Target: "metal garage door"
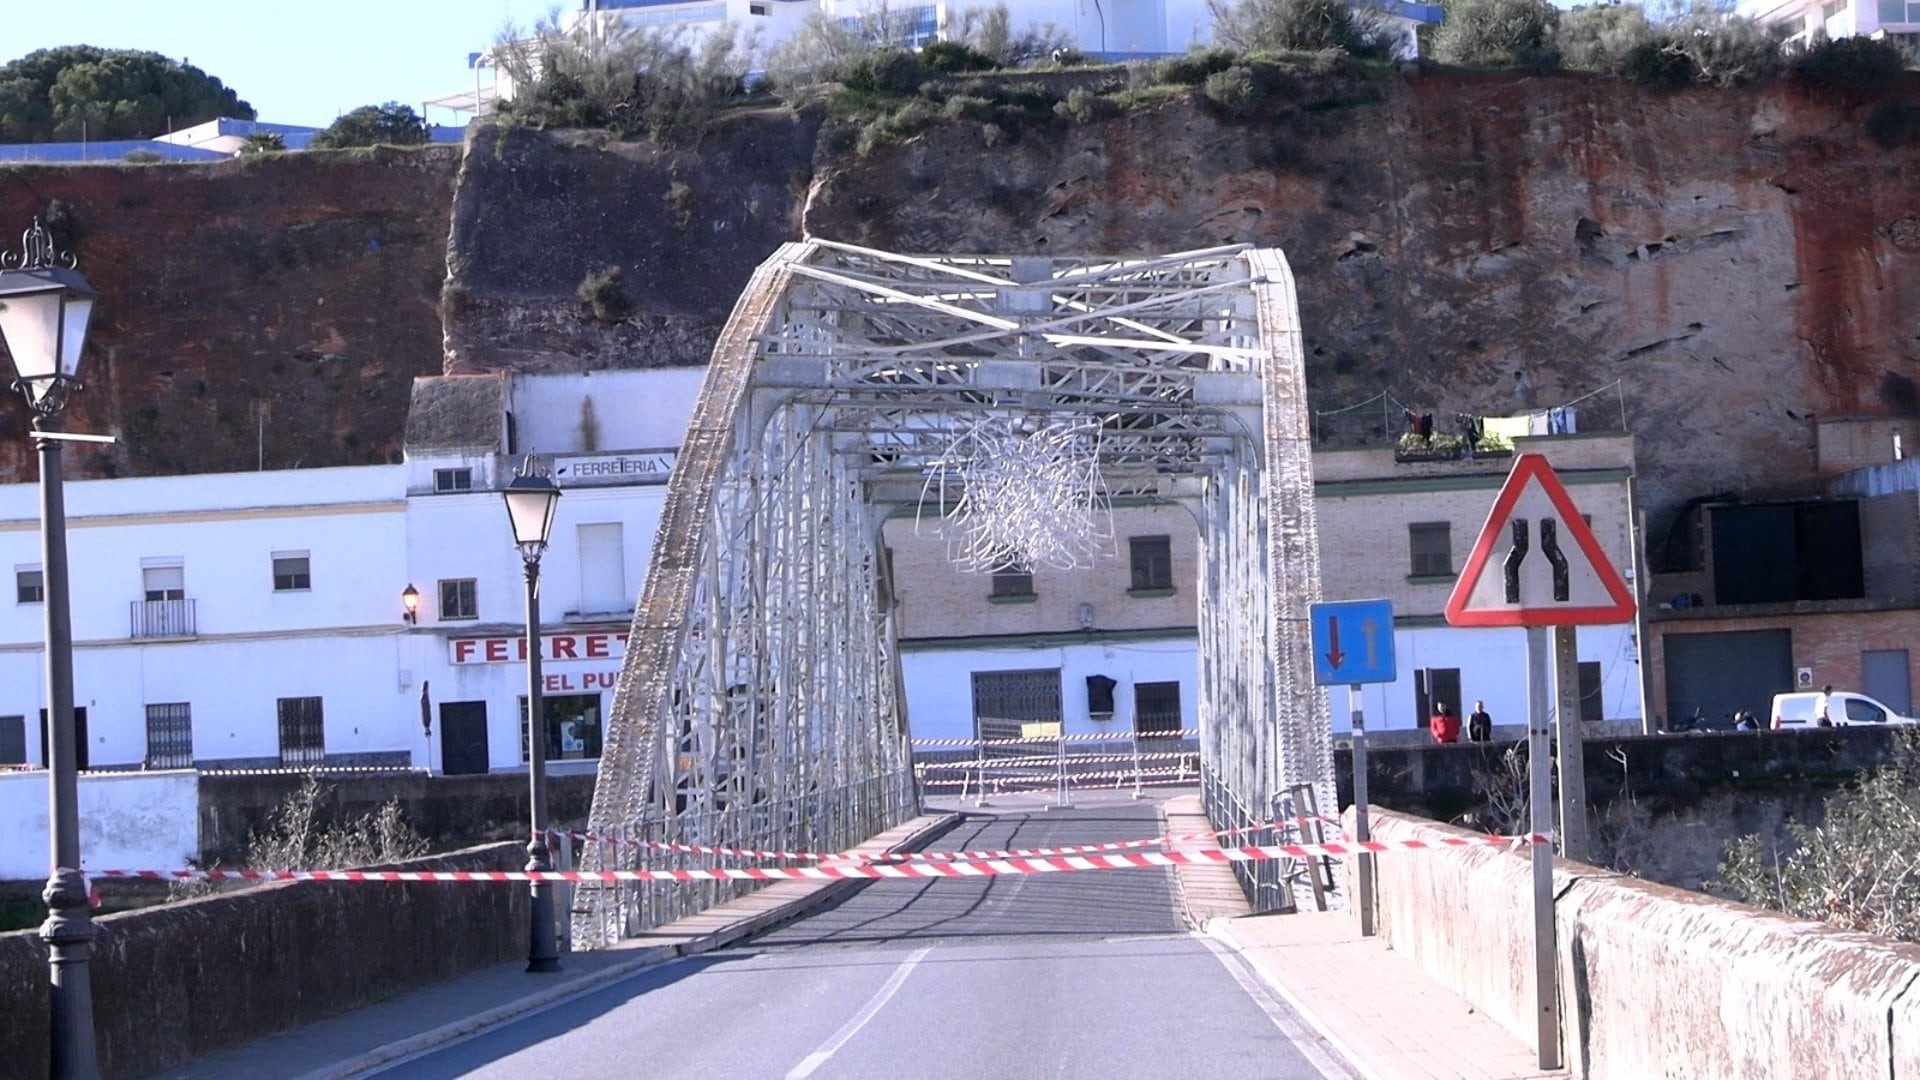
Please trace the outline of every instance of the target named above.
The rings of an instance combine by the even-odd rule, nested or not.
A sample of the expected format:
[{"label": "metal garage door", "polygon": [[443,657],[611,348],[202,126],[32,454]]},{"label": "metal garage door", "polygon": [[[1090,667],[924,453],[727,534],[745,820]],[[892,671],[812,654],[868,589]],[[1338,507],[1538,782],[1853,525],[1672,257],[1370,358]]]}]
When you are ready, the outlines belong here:
[{"label": "metal garage door", "polygon": [[1767,716],[1773,694],[1793,691],[1791,631],[1781,629],[1733,632],[1669,634],[1664,635],[1667,698],[1665,714],[1669,728],[1681,728],[1697,709],[1703,717],[1720,718],[1744,708],[1763,718]]}]

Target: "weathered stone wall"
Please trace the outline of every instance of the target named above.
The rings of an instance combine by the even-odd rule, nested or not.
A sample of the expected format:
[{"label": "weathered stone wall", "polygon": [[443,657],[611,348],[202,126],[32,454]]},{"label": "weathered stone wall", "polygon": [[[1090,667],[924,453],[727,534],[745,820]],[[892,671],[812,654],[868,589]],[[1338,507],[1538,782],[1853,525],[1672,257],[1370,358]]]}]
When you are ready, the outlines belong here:
[{"label": "weathered stone wall", "polygon": [[[1698,889],[1716,876],[1727,844],[1744,835],[1757,835],[1774,850],[1791,847],[1790,825],[1821,823],[1826,800],[1862,773],[1891,761],[1899,734],[1891,730],[1849,728],[1800,731],[1692,734],[1591,738],[1584,745],[1592,862],[1680,888]],[[1369,802],[1419,817],[1466,824],[1482,831],[1517,831],[1524,823],[1502,820],[1493,805],[1496,793],[1524,801],[1526,743],[1469,744],[1368,747]],[[1351,752],[1345,745],[1335,749],[1341,806],[1351,805]],[[1503,758],[1510,749],[1516,752],[1511,769]]]},{"label": "weathered stone wall", "polygon": [[[529,913],[528,889],[509,885],[285,883],[99,918],[91,965],[94,1013],[102,1072],[108,1078],[146,1075],[268,1035],[376,1002],[407,990],[524,954]],[[45,947],[34,930],[0,935],[0,1077],[38,1080],[46,1075],[48,989]],[[502,843],[404,865],[416,869],[518,869],[524,865],[524,844]]]},{"label": "weathered stone wall", "polygon": [[[413,151],[329,152],[272,155],[211,165],[0,166],[0,244],[14,251],[31,216],[51,214],[50,225],[100,295],[82,374],[85,386],[68,407],[71,430],[117,435],[116,445],[68,448],[67,475],[82,478],[368,464],[398,461],[411,378],[442,370],[438,300],[445,273],[448,214],[460,151],[444,146]],[[35,469],[24,402],[0,392],[0,483],[33,479]]]},{"label": "weathered stone wall", "polygon": [[[327,792],[319,816],[323,826],[376,812],[388,799],[397,800],[405,820],[437,850],[526,836],[528,816],[528,783],[525,774],[426,776],[417,773],[321,776]],[[200,780],[200,832],[203,863],[243,867],[249,834],[265,830],[275,809],[304,783],[304,777],[284,772],[243,775],[203,774]],[[550,820],[559,828],[586,823],[595,779],[590,773],[548,776],[547,787]]]},{"label": "weathered stone wall", "polygon": [[[1572,1075],[1582,1077],[1706,1076],[1920,1078],[1919,948],[1801,921],[1560,860],[1555,863],[1554,908],[1561,1046]],[[1387,942],[1531,1046],[1536,1044],[1532,887],[1529,855],[1485,847],[1384,853],[1376,859],[1380,933]],[[1374,837],[1384,840],[1433,840],[1467,835],[1464,831],[1386,811],[1374,813]]]}]

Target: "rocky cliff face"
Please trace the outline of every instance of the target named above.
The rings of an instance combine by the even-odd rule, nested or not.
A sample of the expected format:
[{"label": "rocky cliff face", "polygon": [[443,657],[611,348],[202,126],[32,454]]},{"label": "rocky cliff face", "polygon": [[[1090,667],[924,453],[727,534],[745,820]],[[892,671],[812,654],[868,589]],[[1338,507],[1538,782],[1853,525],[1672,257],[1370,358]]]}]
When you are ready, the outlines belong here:
[{"label": "rocky cliff face", "polygon": [[[398,460],[411,379],[441,371],[440,295],[457,150],[442,148],[408,152],[290,154],[212,165],[0,167],[0,243],[17,251],[17,234],[35,214],[46,214],[100,296],[82,373],[85,388],[67,408],[71,430],[117,435],[115,446],[70,446],[66,456],[69,476],[151,475],[373,463]],[[0,482],[34,477],[27,411],[16,394],[0,394]]]},{"label": "rocky cliff face", "polygon": [[[1583,428],[1632,429],[1639,437],[1645,496],[1656,514],[1704,491],[1793,494],[1814,488],[1814,417],[1920,414],[1920,151],[1881,148],[1863,130],[1872,102],[1842,102],[1794,86],[1658,95],[1617,81],[1568,76],[1430,74],[1390,84],[1303,80],[1276,116],[1228,122],[1194,101],[1175,101],[1096,123],[1056,123],[1010,133],[945,122],[863,158],[827,152],[850,141],[830,125],[816,137],[805,122],[764,116],[689,150],[634,149],[520,135],[504,145],[479,139],[465,169],[454,230],[454,260],[485,316],[449,323],[454,365],[695,362],[754,264],[780,239],[810,235],[904,251],[1151,253],[1242,241],[1283,248],[1298,277],[1315,407],[1327,412],[1380,394],[1439,417],[1580,402]],[[595,260],[618,260],[644,313],[639,330],[594,331],[572,291]],[[1318,419],[1323,441],[1352,444],[1397,434],[1398,414],[1375,405]],[[805,204],[790,200],[809,175]],[[676,205],[673,183],[694,193]]]},{"label": "rocky cliff face", "polygon": [[[1300,80],[1267,117],[1229,122],[1195,101],[1174,100],[1094,123],[1048,122],[1010,131],[945,121],[859,157],[843,127],[784,112],[748,113],[687,144],[614,143],[599,135],[478,129],[459,165],[430,153],[352,160],[295,154],[253,167],[0,171],[0,220],[17,220],[54,198],[74,205],[87,269],[102,290],[104,366],[82,406],[129,440],[88,467],[142,473],[253,465],[253,400],[272,400],[266,461],[278,465],[378,460],[395,448],[408,378],[442,366],[449,372],[700,364],[752,269],[781,242],[810,235],[906,251],[1152,253],[1240,241],[1281,247],[1295,268],[1310,354],[1308,377],[1323,442],[1354,445],[1398,433],[1397,405],[1333,411],[1382,393],[1439,418],[1581,402],[1581,427],[1636,432],[1647,504],[1657,514],[1705,491],[1794,494],[1815,488],[1814,418],[1920,414],[1920,145],[1885,149],[1864,132],[1874,101],[1848,103],[1794,86],[1656,94],[1610,79],[1431,73],[1394,81]],[[619,265],[631,317],[602,322],[577,295],[584,278]],[[20,477],[23,419],[9,402],[0,426],[1,473]],[[445,321],[435,313],[446,236]],[[1920,100],[1920,81],[1892,96]]]}]

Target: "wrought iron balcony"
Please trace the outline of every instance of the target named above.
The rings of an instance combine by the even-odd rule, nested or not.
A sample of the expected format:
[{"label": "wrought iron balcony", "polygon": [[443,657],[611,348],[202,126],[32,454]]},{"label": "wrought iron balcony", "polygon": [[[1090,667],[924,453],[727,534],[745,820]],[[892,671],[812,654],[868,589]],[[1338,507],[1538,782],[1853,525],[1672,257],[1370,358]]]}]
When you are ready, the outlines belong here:
[{"label": "wrought iron balcony", "polygon": [[135,639],[187,638],[196,636],[195,599],[182,599],[134,601],[130,603],[130,636]]}]

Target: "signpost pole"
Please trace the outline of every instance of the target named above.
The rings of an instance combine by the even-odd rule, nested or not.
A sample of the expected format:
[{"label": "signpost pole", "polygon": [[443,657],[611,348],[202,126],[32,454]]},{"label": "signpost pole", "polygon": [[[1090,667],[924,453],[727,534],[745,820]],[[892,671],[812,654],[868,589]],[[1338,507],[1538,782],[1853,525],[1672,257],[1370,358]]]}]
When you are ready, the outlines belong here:
[{"label": "signpost pole", "polygon": [[[1352,756],[1354,803],[1356,819],[1355,840],[1362,843],[1370,840],[1368,805],[1367,746],[1361,684],[1352,682],[1347,689],[1352,728]],[[1357,902],[1362,937],[1375,935],[1375,919],[1373,877],[1373,855],[1363,851],[1358,857],[1358,894]]]},{"label": "signpost pole", "polygon": [[1578,670],[1577,627],[1569,625],[1553,627],[1555,714],[1558,743],[1559,799],[1559,846],[1561,857],[1585,861],[1588,857],[1583,737]]},{"label": "signpost pole", "polygon": [[[1550,844],[1532,843],[1533,897],[1538,1064],[1541,1069],[1558,1069],[1560,1064],[1555,927],[1553,906],[1552,849]],[[1548,631],[1545,627],[1527,627],[1529,723],[1528,728],[1530,832],[1540,834],[1552,832],[1553,816],[1549,713],[1550,709]]]}]

